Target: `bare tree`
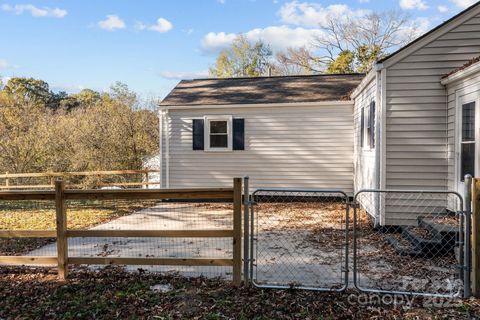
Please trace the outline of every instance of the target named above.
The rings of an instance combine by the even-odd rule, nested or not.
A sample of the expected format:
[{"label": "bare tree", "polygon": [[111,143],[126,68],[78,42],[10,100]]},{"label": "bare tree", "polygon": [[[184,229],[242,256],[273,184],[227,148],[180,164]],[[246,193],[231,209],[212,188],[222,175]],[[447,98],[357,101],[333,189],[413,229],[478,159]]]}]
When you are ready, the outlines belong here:
[{"label": "bare tree", "polygon": [[328,62],[324,60],[325,58],[316,56],[308,49],[305,47],[298,48],[289,48],[284,52],[280,52],[276,54],[275,73],[283,75],[310,74],[315,73],[319,73],[323,72],[324,65]]},{"label": "bare tree", "polygon": [[[347,16],[341,17],[333,16],[328,17],[325,23],[320,25],[321,33],[314,38],[310,49],[304,48],[290,49],[285,53],[277,55],[277,69],[295,70],[293,66],[297,67],[304,73],[322,73],[332,69],[339,70],[353,70],[365,73],[377,59],[413,40],[418,34],[415,22],[406,14],[400,11],[370,12],[362,16]],[[341,54],[352,53],[354,59],[348,61],[352,65],[346,65],[342,68],[337,60]],[[333,63],[337,64],[335,68],[329,68]]]}]

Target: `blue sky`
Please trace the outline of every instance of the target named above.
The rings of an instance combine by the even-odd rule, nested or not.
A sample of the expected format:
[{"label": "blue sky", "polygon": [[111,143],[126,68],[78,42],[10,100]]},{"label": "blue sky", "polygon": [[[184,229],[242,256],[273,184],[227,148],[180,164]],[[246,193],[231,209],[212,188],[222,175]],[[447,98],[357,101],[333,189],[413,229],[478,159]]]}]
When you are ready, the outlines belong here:
[{"label": "blue sky", "polygon": [[308,45],[313,34],[318,31],[318,26],[328,13],[346,13],[361,14],[366,10],[380,10],[393,9],[406,10],[419,25],[419,33],[428,30],[472,4],[475,0],[358,0],[313,1],[269,0],[135,0],[72,0],[0,1],[0,75],[5,79],[14,76],[25,76],[38,78],[48,81],[53,89],[74,92],[86,87],[105,91],[114,81],[122,81],[146,97],[164,97],[180,78],[204,77],[220,49],[228,44],[237,33],[246,33],[249,40],[261,39],[271,44],[273,49],[280,50],[286,47]]}]

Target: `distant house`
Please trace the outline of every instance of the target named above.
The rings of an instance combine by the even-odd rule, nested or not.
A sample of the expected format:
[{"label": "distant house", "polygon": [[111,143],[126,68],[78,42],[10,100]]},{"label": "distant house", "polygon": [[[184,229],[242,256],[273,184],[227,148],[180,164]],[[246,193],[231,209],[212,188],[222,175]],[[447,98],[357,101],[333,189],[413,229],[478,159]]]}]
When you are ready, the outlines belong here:
[{"label": "distant house", "polygon": [[[391,55],[377,62],[369,74],[329,75],[227,79],[206,79],[181,81],[160,104],[161,142],[161,187],[199,187],[229,185],[233,176],[250,175],[252,187],[339,188],[351,194],[363,188],[390,189],[463,190],[463,175],[480,173],[480,61],[480,2],[472,6]],[[372,202],[375,209],[370,209],[378,224],[387,225],[414,223],[417,215],[386,210],[389,204]]]}]

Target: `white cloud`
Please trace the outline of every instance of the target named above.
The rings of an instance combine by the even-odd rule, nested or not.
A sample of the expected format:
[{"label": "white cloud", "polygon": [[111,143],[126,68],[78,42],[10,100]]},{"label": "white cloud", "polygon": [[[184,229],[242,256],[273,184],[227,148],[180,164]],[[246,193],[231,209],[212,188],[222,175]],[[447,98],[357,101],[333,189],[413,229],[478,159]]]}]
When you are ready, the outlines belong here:
[{"label": "white cloud", "polygon": [[137,22],[135,26],[136,29],[141,31],[146,30],[148,30],[163,33],[170,31],[173,28],[173,24],[165,18],[159,17],[154,25],[147,25],[142,22]]},{"label": "white cloud", "polygon": [[283,50],[289,47],[296,48],[306,46],[306,47],[310,46],[314,38],[321,35],[322,31],[318,29],[306,29],[301,27],[293,28],[286,26],[272,26],[264,28],[259,28],[251,30],[246,33],[246,37],[251,41],[257,41],[261,40],[270,45],[273,50]]},{"label": "white cloud", "polygon": [[149,30],[158,32],[162,33],[167,32],[173,28],[173,26],[171,22],[163,18],[158,18],[156,24],[151,26],[148,28]]},{"label": "white cloud", "polygon": [[236,37],[236,34],[232,33],[219,32],[219,33],[211,32],[204,36],[201,42],[201,47],[203,52],[210,53],[215,53],[226,47],[228,47]]},{"label": "white cloud", "polygon": [[225,4],[225,0],[217,0],[217,2],[221,4]]},{"label": "white cloud", "polygon": [[10,67],[9,62],[8,64],[7,60],[3,59],[0,59],[0,69],[6,69]]},{"label": "white cloud", "polygon": [[205,78],[209,76],[208,71],[188,72],[177,72],[165,71],[158,74],[165,79],[172,80],[192,79],[197,78]]},{"label": "white cloud", "polygon": [[476,3],[478,1],[476,0],[449,0],[456,5],[461,8],[466,8]]},{"label": "white cloud", "polygon": [[371,1],[369,0],[359,0],[360,3],[368,3]]},{"label": "white cloud", "polygon": [[19,4],[15,5],[3,4],[0,8],[4,11],[8,12],[12,12],[18,15],[25,13],[23,12],[28,12],[34,17],[48,17],[61,18],[65,17],[68,13],[65,9],[44,7],[40,8],[35,6],[31,4]]},{"label": "white cloud", "polygon": [[125,22],[116,15],[107,15],[105,20],[98,22],[98,26],[103,29],[105,30],[112,31],[126,28],[126,26]]},{"label": "white cloud", "polygon": [[324,24],[331,17],[341,17],[345,16],[354,17],[361,17],[367,14],[370,11],[361,9],[357,10],[353,10],[344,4],[333,4],[323,8],[320,4],[314,3],[293,1],[283,5],[279,10],[279,14],[283,22],[288,24],[312,27],[317,27]]},{"label": "white cloud", "polygon": [[412,9],[425,10],[429,8],[425,1],[421,0],[400,0],[400,7],[403,9],[410,10]]},{"label": "white cloud", "polygon": [[442,13],[445,13],[449,11],[449,8],[447,6],[443,5],[438,5],[437,8],[438,11]]},{"label": "white cloud", "polygon": [[426,17],[419,17],[411,21],[411,23],[400,30],[398,34],[399,38],[401,38],[408,39],[410,35],[411,36],[410,40],[413,40],[424,34],[430,30],[431,28],[431,22],[430,24],[431,19]]},{"label": "white cloud", "polygon": [[[322,34],[322,31],[318,29],[307,29],[299,27],[293,28],[286,26],[271,26],[264,28],[257,28],[243,33],[248,40],[253,42],[261,40],[270,45],[271,49],[275,51],[285,50],[289,47],[296,48],[306,46],[306,47],[310,46],[314,38]],[[222,49],[229,46],[238,34],[221,32],[218,33],[210,32],[201,40],[201,48],[204,53],[216,53]]]}]

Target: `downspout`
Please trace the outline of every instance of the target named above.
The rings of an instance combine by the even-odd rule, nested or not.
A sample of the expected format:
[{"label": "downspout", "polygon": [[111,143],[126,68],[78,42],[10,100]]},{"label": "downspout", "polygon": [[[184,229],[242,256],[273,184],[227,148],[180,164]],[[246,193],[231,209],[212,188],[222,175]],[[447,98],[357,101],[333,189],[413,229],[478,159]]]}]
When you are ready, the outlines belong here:
[{"label": "downspout", "polygon": [[159,186],[161,190],[163,187],[163,115],[164,111],[162,109],[160,110],[159,111],[159,158],[159,169],[160,167],[159,173],[160,171],[159,178]]},{"label": "downspout", "polygon": [[169,110],[167,109],[166,108],[165,113],[166,125],[165,123],[166,131],[165,135],[166,141],[166,188],[169,188],[170,186],[169,161],[170,157],[169,148],[169,123],[168,118],[169,114]]},{"label": "downspout", "polygon": [[[377,129],[375,133],[376,141],[375,157],[376,189],[382,190],[386,188],[386,166],[385,162],[386,158],[386,115],[387,113],[386,108],[386,89],[387,69],[380,63],[375,65],[376,71],[377,90],[376,95],[376,100],[379,106],[376,116],[377,125]],[[375,225],[385,225],[385,204],[384,198],[379,195],[376,202],[378,207],[377,209],[378,215],[375,219]],[[378,85],[378,84],[380,84],[380,89]]]}]

